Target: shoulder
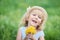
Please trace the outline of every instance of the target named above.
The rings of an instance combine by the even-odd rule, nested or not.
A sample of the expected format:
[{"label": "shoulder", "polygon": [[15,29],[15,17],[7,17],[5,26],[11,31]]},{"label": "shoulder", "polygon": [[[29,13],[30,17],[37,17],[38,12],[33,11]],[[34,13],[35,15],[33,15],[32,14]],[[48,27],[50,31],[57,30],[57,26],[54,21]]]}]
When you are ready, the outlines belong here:
[{"label": "shoulder", "polygon": [[26,29],[27,28],[23,26],[18,29],[21,31],[22,31]]},{"label": "shoulder", "polygon": [[18,29],[23,29],[25,27],[21,27]]},{"label": "shoulder", "polygon": [[44,36],[45,36],[43,31],[40,31],[39,39],[42,40],[44,40]]},{"label": "shoulder", "polygon": [[44,31],[40,31],[37,33],[41,36],[44,36]]},{"label": "shoulder", "polygon": [[44,32],[42,31],[38,31],[35,35],[34,33],[34,36],[37,40],[38,38],[43,36],[44,38]]}]

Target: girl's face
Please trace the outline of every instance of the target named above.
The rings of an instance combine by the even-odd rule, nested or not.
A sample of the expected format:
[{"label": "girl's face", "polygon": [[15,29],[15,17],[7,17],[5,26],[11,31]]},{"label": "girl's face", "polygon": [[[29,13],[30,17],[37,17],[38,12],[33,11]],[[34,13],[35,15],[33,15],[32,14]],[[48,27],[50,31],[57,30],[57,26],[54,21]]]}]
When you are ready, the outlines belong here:
[{"label": "girl's face", "polygon": [[38,27],[36,26],[40,25],[42,19],[41,16],[42,12],[39,10],[33,10],[30,14],[28,20],[28,26],[33,26]]}]

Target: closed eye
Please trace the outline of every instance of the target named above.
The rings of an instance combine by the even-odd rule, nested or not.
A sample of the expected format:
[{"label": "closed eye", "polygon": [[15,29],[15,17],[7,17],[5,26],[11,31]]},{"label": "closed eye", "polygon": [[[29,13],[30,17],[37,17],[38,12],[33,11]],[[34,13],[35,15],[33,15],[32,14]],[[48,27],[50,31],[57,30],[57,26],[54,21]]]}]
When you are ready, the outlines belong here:
[{"label": "closed eye", "polygon": [[42,17],[38,16],[39,19],[42,19],[40,18]]},{"label": "closed eye", "polygon": [[36,16],[36,14],[31,14],[34,16]]}]

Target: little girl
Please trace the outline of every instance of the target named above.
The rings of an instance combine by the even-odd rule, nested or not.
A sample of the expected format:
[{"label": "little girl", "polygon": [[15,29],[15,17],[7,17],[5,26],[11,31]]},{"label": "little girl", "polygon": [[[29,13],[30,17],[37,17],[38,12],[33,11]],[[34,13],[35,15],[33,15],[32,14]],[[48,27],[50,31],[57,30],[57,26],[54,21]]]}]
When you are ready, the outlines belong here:
[{"label": "little girl", "polygon": [[[47,19],[47,13],[44,8],[37,6],[29,7],[27,11],[22,18],[21,22],[20,22],[20,26],[22,26],[22,27],[21,27],[18,29],[17,37],[16,40],[28,40],[29,37],[30,37],[30,40],[46,40],[44,39],[44,32],[43,32],[44,25]],[[37,32],[36,32],[36,34],[32,35],[32,34],[26,35],[25,30],[27,29],[27,27],[29,27],[29,26],[34,26],[36,29]],[[23,25],[23,26],[22,25]]]}]

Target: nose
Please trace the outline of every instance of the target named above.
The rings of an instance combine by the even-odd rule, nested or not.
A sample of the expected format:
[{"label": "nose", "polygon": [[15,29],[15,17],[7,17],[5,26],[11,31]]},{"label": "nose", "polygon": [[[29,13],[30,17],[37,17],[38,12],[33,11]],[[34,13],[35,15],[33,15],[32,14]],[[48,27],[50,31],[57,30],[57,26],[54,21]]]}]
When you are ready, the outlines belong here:
[{"label": "nose", "polygon": [[37,14],[35,17],[36,21],[38,18]]}]

